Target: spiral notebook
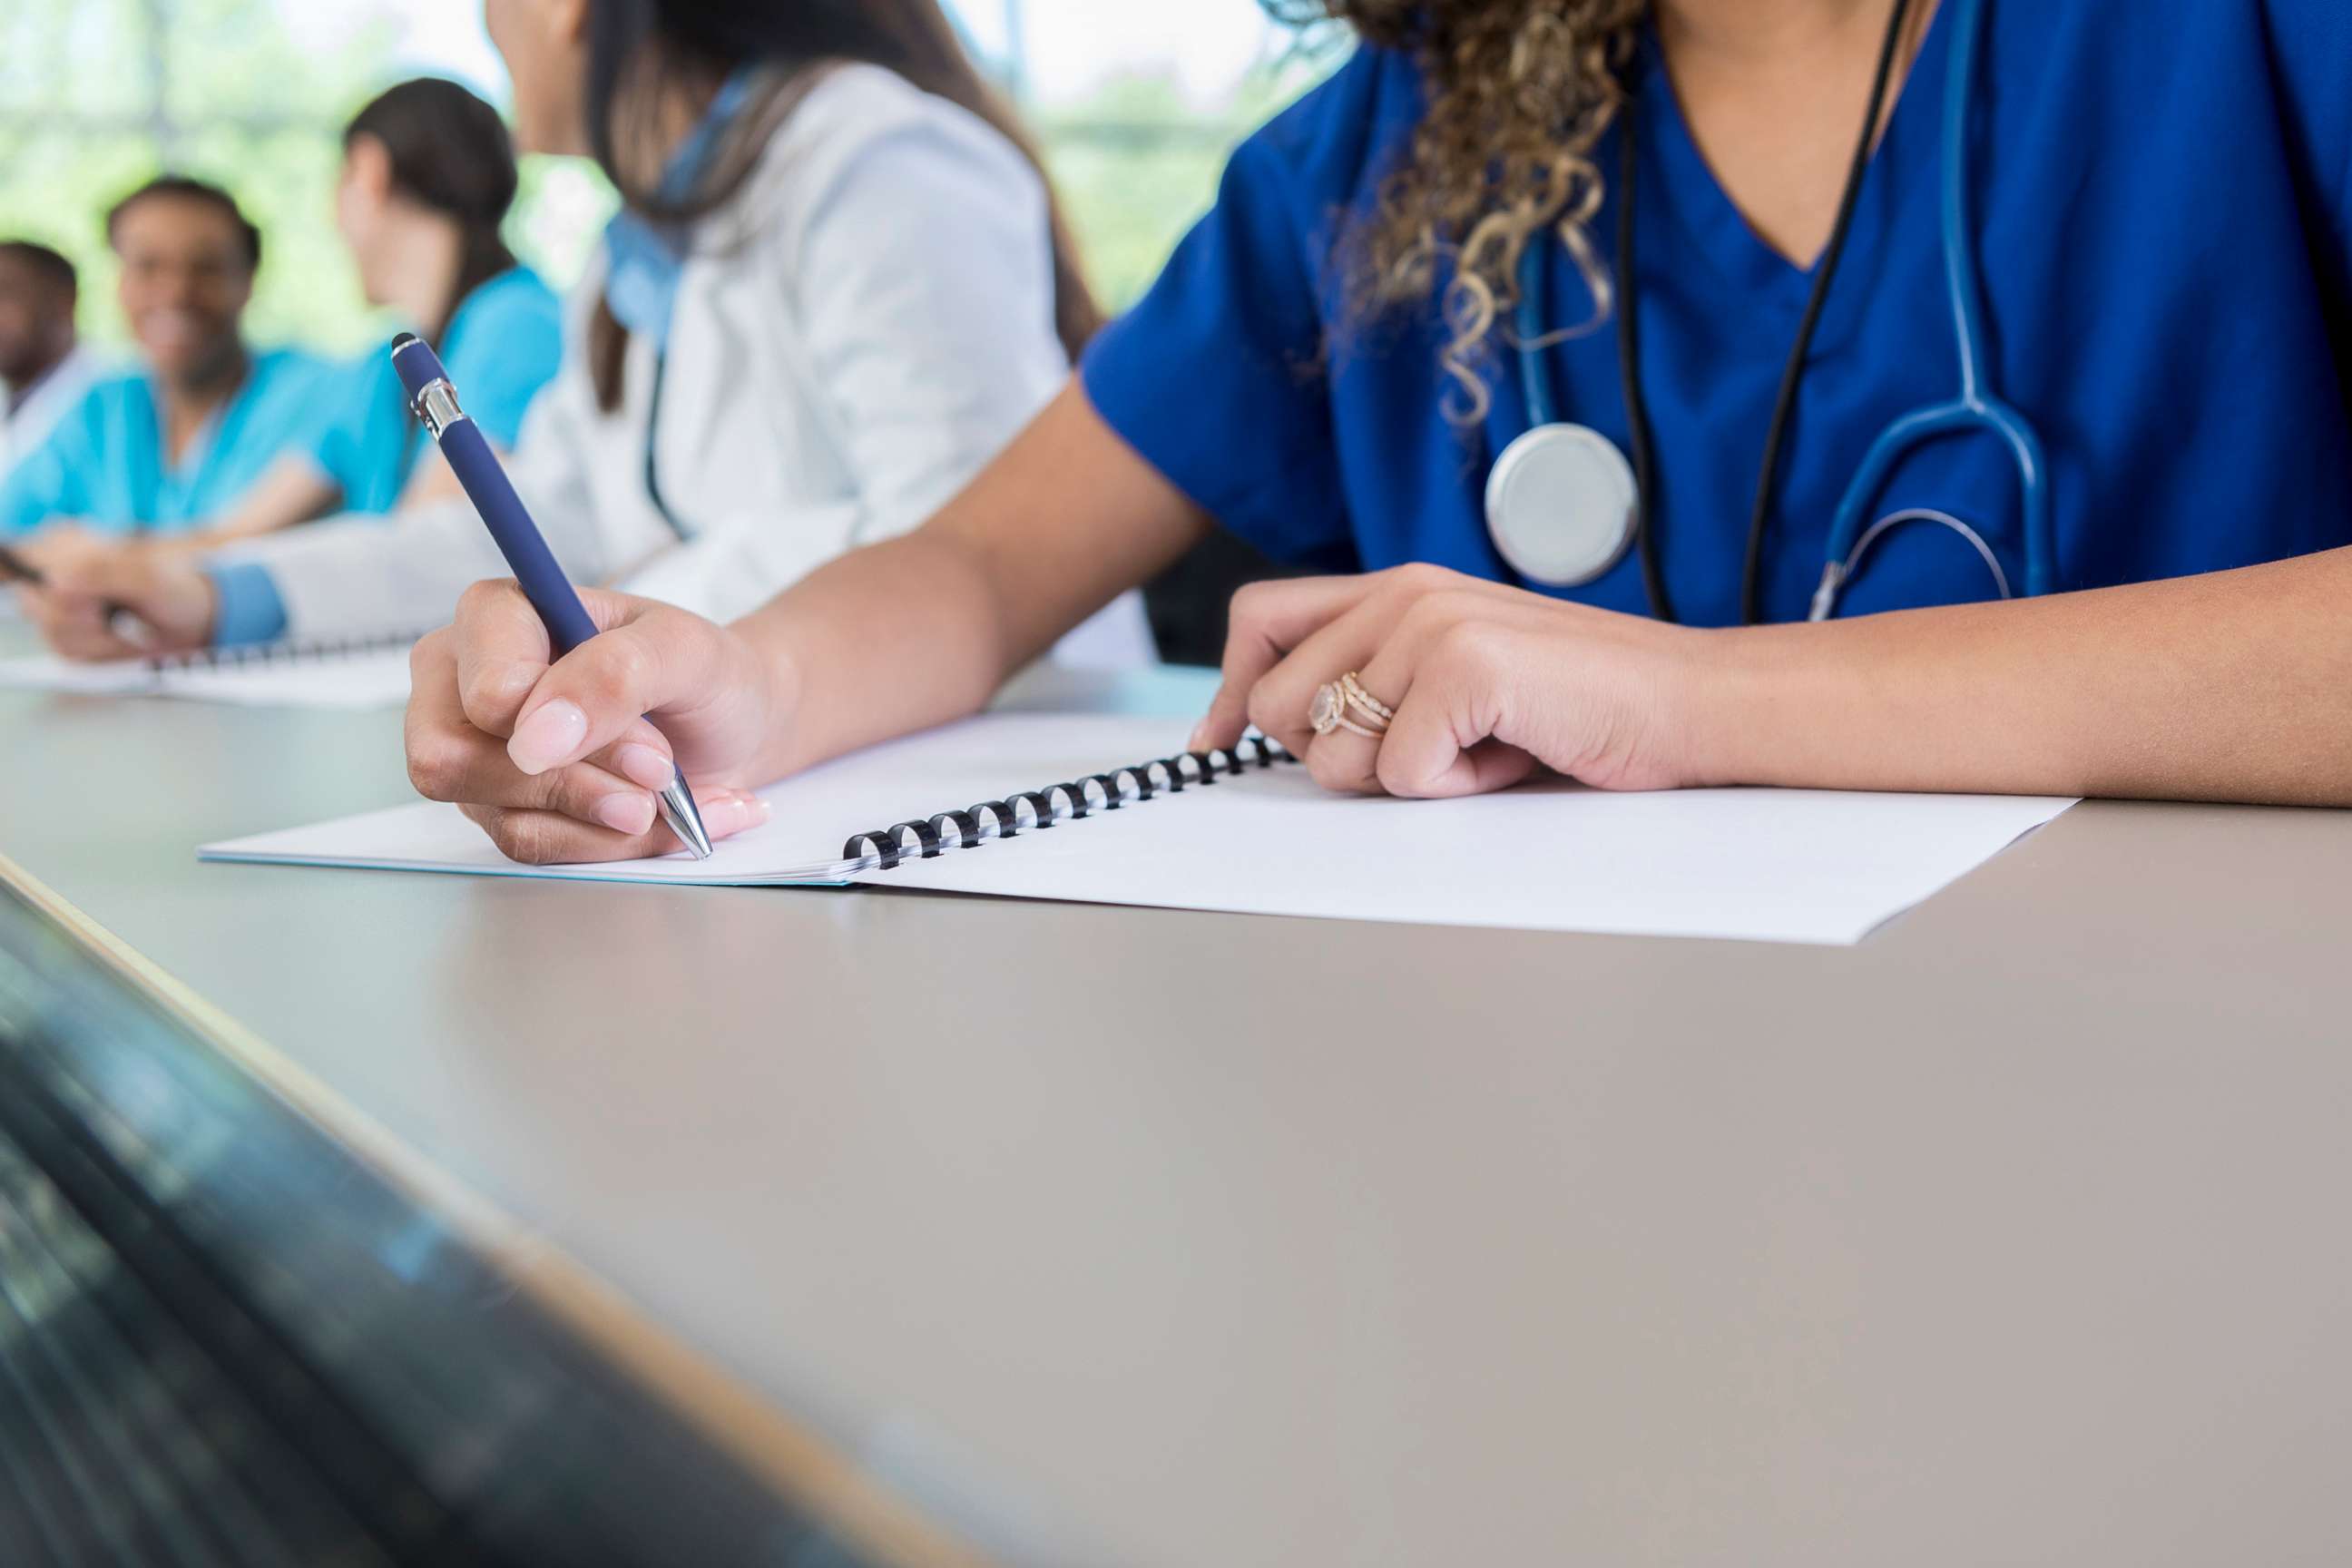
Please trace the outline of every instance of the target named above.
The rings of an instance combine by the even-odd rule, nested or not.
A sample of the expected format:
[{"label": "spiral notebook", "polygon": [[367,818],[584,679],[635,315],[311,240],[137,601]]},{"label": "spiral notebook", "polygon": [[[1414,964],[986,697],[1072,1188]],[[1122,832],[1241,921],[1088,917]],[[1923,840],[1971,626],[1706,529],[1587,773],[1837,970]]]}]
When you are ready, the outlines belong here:
[{"label": "spiral notebook", "polygon": [[1486,797],[1441,802],[1332,796],[1273,744],[1247,741],[1230,753],[1180,751],[1184,723],[1162,718],[997,713],[868,750],[769,789],[773,820],[720,845],[710,861],[675,858],[616,865],[530,868],[509,863],[453,807],[425,803],[205,847],[205,859],[575,880],[735,886],[845,884],[1261,914],[1547,930],[1851,944],[2073,805],[2063,799],[1741,790],[1612,795],[1554,780]]},{"label": "spiral notebook", "polygon": [[244,705],[319,708],[381,708],[404,704],[409,692],[408,652],[419,633],[275,643],[102,664],[74,663],[50,657],[0,660],[0,685],[82,695],[171,697]]}]

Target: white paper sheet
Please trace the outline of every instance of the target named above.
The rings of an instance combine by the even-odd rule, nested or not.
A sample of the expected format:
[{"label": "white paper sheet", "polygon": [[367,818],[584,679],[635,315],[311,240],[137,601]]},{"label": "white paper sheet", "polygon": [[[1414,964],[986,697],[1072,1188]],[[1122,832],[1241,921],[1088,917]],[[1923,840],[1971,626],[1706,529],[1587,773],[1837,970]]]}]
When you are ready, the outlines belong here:
[{"label": "white paper sheet", "polygon": [[353,709],[391,707],[404,704],[410,689],[406,649],[380,648],[359,653],[155,668],[141,660],[84,665],[46,657],[0,660],[0,685],[83,695],[172,697],[250,706]]},{"label": "white paper sheet", "polygon": [[[855,878],[872,885],[1084,901],[1383,921],[1851,944],[2072,805],[2065,799],[1748,790],[1610,795],[1555,782],[1460,802],[1334,798],[1288,763],[1017,837]],[[205,858],[506,876],[737,886],[781,882],[838,856],[851,835],[1173,754],[1186,733],[1181,721],[1128,717],[998,714],[877,748],[770,789],[776,817],[698,865],[682,857],[613,866],[528,868],[507,862],[454,807],[423,804],[206,847]]]}]

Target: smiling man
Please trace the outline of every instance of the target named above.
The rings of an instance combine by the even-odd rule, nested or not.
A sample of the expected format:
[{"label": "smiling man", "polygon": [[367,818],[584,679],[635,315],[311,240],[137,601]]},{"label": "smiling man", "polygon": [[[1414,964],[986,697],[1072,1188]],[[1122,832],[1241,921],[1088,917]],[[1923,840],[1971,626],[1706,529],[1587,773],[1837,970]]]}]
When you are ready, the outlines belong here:
[{"label": "smiling man", "polygon": [[311,420],[327,366],[293,351],[252,352],[240,329],[261,258],[261,236],[226,191],[196,180],[165,175],[129,194],[108,213],[107,237],[120,262],[119,300],[145,362],[145,370],[100,381],[0,486],[0,537],[30,533],[50,524],[69,522],[98,532],[164,534],[194,527],[235,500]]}]

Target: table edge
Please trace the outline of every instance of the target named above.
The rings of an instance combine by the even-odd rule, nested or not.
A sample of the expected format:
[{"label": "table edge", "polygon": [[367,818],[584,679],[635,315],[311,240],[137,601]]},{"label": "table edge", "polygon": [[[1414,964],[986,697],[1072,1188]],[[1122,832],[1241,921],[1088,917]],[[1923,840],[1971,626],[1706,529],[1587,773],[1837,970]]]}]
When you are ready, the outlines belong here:
[{"label": "table edge", "polygon": [[809,1509],[848,1541],[909,1568],[986,1568],[993,1560],[940,1527],[866,1476],[825,1438],[782,1412],[697,1350],[662,1328],[576,1259],[452,1176],[251,1031],[0,851],[0,880],[114,977],[191,1031],[410,1202],[433,1214],[514,1288],[747,1470]]}]

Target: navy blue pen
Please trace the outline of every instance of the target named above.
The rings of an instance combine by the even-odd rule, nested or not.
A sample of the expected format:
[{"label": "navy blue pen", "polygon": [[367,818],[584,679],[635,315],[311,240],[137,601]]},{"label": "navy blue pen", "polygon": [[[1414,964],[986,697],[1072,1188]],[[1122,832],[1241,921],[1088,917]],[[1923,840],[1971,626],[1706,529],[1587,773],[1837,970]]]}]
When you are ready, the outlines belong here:
[{"label": "navy blue pen", "polygon": [[[515,574],[518,584],[544,624],[557,658],[597,635],[597,629],[482,434],[460,408],[454,387],[433,349],[405,331],[393,340],[392,361],[412,407],[435,441]],[[674,772],[671,784],[656,793],[661,816],[681,843],[698,859],[709,858],[713,847],[684,775]]]}]

